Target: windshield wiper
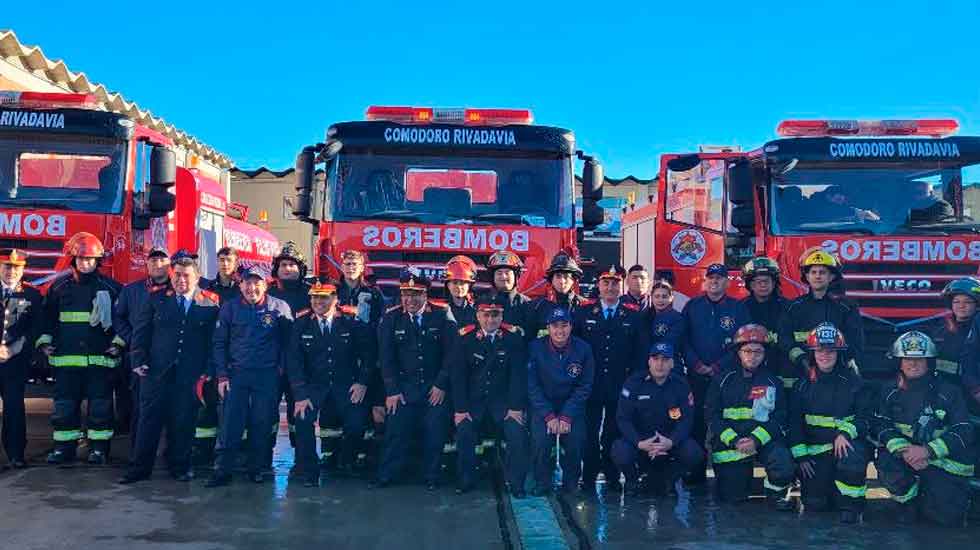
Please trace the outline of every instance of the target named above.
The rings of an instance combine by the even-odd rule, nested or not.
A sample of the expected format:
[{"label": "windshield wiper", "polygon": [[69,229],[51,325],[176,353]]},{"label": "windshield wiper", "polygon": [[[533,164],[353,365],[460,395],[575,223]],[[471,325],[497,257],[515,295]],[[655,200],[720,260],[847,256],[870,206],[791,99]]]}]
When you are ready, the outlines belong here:
[{"label": "windshield wiper", "polygon": [[51,199],[34,198],[30,199],[0,199],[0,206],[20,208],[39,206],[46,208],[56,208],[68,210],[75,210],[75,205],[65,202],[60,199]]},{"label": "windshield wiper", "polygon": [[429,213],[401,209],[399,210],[393,209],[374,212],[360,216],[361,217],[367,219],[372,219],[387,218],[420,222],[422,221],[422,216],[423,216]]},{"label": "windshield wiper", "polygon": [[873,235],[877,234],[868,227],[860,226],[843,227],[837,226],[835,227],[805,228],[799,227],[791,229],[791,231],[806,233],[819,233],[842,234],[853,233],[865,235]]},{"label": "windshield wiper", "polygon": [[980,233],[980,224],[975,222],[957,221],[951,221],[949,222],[940,222],[920,224],[913,224],[903,225],[902,228],[913,230],[939,231],[947,235],[949,230],[956,231],[968,231],[974,233]]},{"label": "windshield wiper", "polygon": [[527,216],[521,214],[507,213],[486,213],[474,217],[475,220],[486,221],[493,221],[508,222],[526,225],[531,225],[531,224]]}]

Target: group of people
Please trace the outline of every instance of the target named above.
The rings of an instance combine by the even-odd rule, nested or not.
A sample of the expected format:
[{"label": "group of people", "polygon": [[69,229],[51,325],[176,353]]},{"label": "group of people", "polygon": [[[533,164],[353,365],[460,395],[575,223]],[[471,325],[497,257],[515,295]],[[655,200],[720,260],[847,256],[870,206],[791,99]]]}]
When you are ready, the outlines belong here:
[{"label": "group of people", "polygon": [[[597,297],[589,300],[576,290],[583,272],[571,256],[559,252],[547,266],[548,293],[533,300],[516,290],[524,263],[513,251],[497,251],[485,263],[492,290],[476,297],[478,264],[466,256],[455,256],[444,266],[445,297],[436,300],[430,280],[413,267],[401,271],[398,304],[387,308],[382,292],[365,277],[366,254],[353,249],[340,254],[340,279],[307,278],[306,260],[290,242],[274,259],[271,274],[259,265],[241,269],[234,249],[219,250],[217,278],[204,280],[194,254],[153,249],[147,256],[147,278],[122,287],[98,271],[105,250],[95,236],[79,233],[66,245],[66,274],[53,281],[45,296],[21,281],[27,258],[22,250],[0,251],[5,326],[0,351],[4,409],[3,444],[15,468],[24,466],[23,374],[36,347],[55,371],[53,465],[75,462],[79,441],[88,439],[88,463],[105,464],[113,433],[112,372],[123,365],[132,372],[136,404],[130,463],[121,484],[150,478],[162,433],[166,432],[166,464],[174,480],[191,481],[195,463],[214,465],[208,488],[230,484],[244,454],[247,477],[260,484],[271,464],[283,399],[296,458],[290,475],[307,487],[319,486],[321,473],[352,474],[369,433],[385,432],[370,485],[379,489],[403,481],[414,456],[429,491],[441,484],[444,447],[456,441],[456,493],[471,492],[479,480],[479,455],[490,443],[501,452],[509,491],[515,498],[552,492],[557,461],[561,471],[560,490],[592,492],[601,479],[608,490],[678,492],[704,481],[709,455],[722,501],[748,500],[756,463],[765,468],[764,492],[777,510],[797,509],[787,491],[798,479],[805,509],[838,510],[842,523],[860,522],[867,488],[867,465],[874,460],[880,479],[910,522],[920,514],[945,525],[963,524],[977,451],[969,414],[980,409],[980,279],[951,281],[944,292],[951,311],[940,335],[909,331],[893,342],[896,376],[880,387],[858,376],[865,341],[859,310],[844,296],[840,260],[817,247],[799,258],[806,293],[793,301],[781,297],[779,264],[763,256],[749,261],[740,274],[750,295],[740,301],[728,295],[729,269],[720,263],[707,267],[702,294],[675,311],[671,283],[652,279],[643,266],[605,268],[597,275]],[[81,401],[89,401],[82,432]]]}]

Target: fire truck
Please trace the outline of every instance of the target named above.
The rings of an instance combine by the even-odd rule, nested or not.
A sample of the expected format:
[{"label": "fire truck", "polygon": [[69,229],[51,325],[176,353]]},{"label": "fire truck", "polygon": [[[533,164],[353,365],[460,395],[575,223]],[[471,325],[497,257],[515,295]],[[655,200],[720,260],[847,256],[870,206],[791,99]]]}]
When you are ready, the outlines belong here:
[{"label": "fire truck", "polygon": [[649,204],[624,213],[623,257],[627,264],[637,262],[655,266],[655,276],[673,281],[679,294],[677,308],[700,291],[706,266],[721,262],[730,268],[733,295],[746,295],[737,272],[753,255],[766,255],[776,260],[782,268],[781,292],[791,298],[805,292],[798,264],[802,252],[817,245],[842,259],[846,294],[860,306],[869,345],[862,366],[866,373],[885,368],[884,351],[897,334],[914,328],[928,332],[945,317],[941,291],[951,279],[978,274],[980,250],[980,137],[955,136],[959,124],[954,120],[786,120],[777,126],[779,138],[748,152],[720,152],[662,155],[656,194]]},{"label": "fire truck", "polygon": [[172,139],[121,114],[104,111],[95,95],[88,94],[23,92],[0,92],[0,247],[18,247],[30,254],[24,280],[42,287],[57,276],[56,266],[66,240],[77,232],[86,231],[98,236],[105,244],[107,255],[102,270],[123,284],[145,277],[146,253],[154,246],[163,246],[172,252],[182,247],[200,255],[203,275],[210,276],[216,272],[216,251],[223,245],[236,246],[245,262],[269,264],[279,245],[274,235],[228,214],[248,210],[229,202],[223,185],[194,168],[177,167]]},{"label": "fire truck", "polygon": [[[297,158],[297,195],[293,214],[314,225],[314,272],[340,278],[339,259],[343,250],[356,249],[368,252],[368,271],[390,299],[396,295],[399,270],[406,266],[417,267],[438,285],[445,261],[460,253],[471,257],[482,267],[493,252],[506,249],[517,253],[526,264],[517,288],[533,296],[546,292],[544,273],[551,258],[560,251],[578,256],[574,167],[576,158],[583,160],[583,224],[587,229],[602,223],[603,212],[596,204],[602,197],[602,169],[596,160],[576,150],[573,132],[562,128],[534,125],[530,110],[372,106],[367,109],[366,120],[336,123],[328,128],[325,142],[304,148]],[[476,288],[488,288],[487,277],[481,276]]]}]

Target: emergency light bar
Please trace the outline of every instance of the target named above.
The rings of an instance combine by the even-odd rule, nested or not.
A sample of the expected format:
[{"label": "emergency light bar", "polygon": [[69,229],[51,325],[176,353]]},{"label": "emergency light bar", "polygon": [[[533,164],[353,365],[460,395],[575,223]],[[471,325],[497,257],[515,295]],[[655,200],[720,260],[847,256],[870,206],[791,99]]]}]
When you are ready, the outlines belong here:
[{"label": "emergency light bar", "polygon": [[780,123],[777,128],[777,134],[784,137],[862,136],[919,136],[942,137],[956,133],[959,128],[958,120],[950,119],[909,119],[907,120],[787,120]]},{"label": "emergency light bar", "polygon": [[101,105],[98,99],[94,94],[74,93],[64,93],[5,91],[0,91],[0,106],[19,108],[41,109],[48,108],[67,108],[100,109]]},{"label": "emergency light bar", "polygon": [[449,124],[484,125],[532,124],[533,116],[529,109],[490,109],[410,107],[396,106],[369,106],[366,113],[366,119],[373,121],[388,121],[412,124],[442,123]]}]

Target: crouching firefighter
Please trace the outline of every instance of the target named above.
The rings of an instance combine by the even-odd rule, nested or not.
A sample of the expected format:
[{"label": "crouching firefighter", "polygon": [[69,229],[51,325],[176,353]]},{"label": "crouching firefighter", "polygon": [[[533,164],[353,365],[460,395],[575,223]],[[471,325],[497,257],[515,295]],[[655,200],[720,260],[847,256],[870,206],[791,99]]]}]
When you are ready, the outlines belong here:
[{"label": "crouching firefighter", "polygon": [[866,472],[871,450],[866,442],[874,404],[868,387],[860,376],[847,366],[843,352],[847,347],[843,334],[831,323],[822,323],[811,332],[806,342],[809,351],[808,372],[794,384],[789,400],[789,437],[791,452],[799,467],[803,502],[805,510],[822,511],[839,508],[841,523],[857,523],[863,512],[867,487]]},{"label": "crouching firefighter", "polygon": [[320,470],[317,456],[314,422],[318,415],[321,422],[333,426],[340,426],[342,435],[339,441],[338,472],[352,473],[358,445],[363,437],[367,422],[367,383],[375,360],[369,325],[358,321],[353,315],[343,314],[338,307],[337,289],[334,284],[317,282],[309,290],[312,311],[306,310],[298,314],[293,326],[287,359],[289,381],[296,401],[295,411],[298,472],[307,487],[318,486]]},{"label": "crouching firefighter", "polygon": [[44,301],[44,332],[36,342],[55,371],[55,389],[53,421],[55,448],[47,457],[50,464],[67,465],[75,461],[78,442],[82,439],[81,402],[88,400],[87,437],[90,445],[89,464],[104,464],[108,462],[109,442],[113,435],[113,369],[119,362],[124,342],[114,332],[112,325],[113,304],[121,289],[117,282],[97,272],[104,254],[103,244],[94,235],[82,232],[72,237],[65,245],[66,257],[59,262],[70,263],[70,272],[54,280]]},{"label": "crouching firefighter", "polygon": [[528,438],[525,413],[527,398],[527,375],[523,336],[518,328],[501,322],[506,300],[503,296],[496,297],[484,296],[479,298],[476,307],[478,325],[470,324],[460,329],[451,358],[454,417],[457,432],[458,476],[457,493],[462,494],[472,489],[476,483],[476,448],[481,430],[486,426],[497,435],[497,443],[506,442],[506,470],[511,492],[517,499],[523,497],[525,480],[528,469]]},{"label": "crouching firefighter", "polygon": [[929,521],[948,526],[963,526],[970,501],[970,479],[974,474],[973,428],[970,423],[962,390],[939,379],[935,374],[934,366],[937,350],[932,340],[922,332],[912,331],[900,336],[893,345],[890,356],[898,360],[899,371],[896,380],[883,387],[876,416],[878,440],[881,445],[876,463],[879,478],[894,500],[902,505],[898,520],[902,523],[913,523],[921,513]]},{"label": "crouching firefighter", "polygon": [[765,362],[768,331],[762,325],[750,324],[742,327],[735,333],[734,344],[736,351],[735,368],[715,377],[708,390],[705,406],[711,435],[712,457],[719,496],[723,502],[747,501],[753,476],[753,469],[756,455],[766,470],[765,488],[769,503],[779,510],[792,511],[793,504],[784,498],[787,488],[794,478],[795,465],[783,438],[786,422],[786,402],[782,381],[767,369]]}]

